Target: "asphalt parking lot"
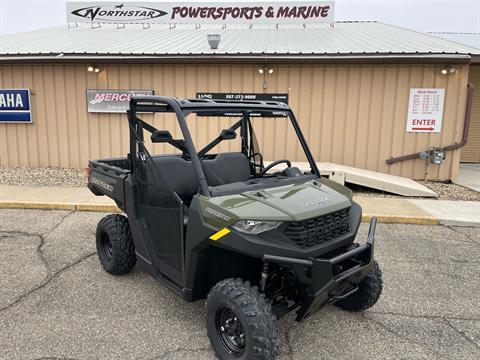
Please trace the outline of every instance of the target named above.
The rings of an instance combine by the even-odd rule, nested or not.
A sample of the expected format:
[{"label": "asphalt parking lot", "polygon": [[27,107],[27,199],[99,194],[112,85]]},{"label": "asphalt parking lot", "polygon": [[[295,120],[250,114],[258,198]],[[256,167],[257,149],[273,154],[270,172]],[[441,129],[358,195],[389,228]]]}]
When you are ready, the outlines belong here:
[{"label": "asphalt parking lot", "polygon": [[[99,213],[33,210],[0,210],[0,359],[215,359],[206,334],[203,315],[203,302],[186,303],[137,268],[127,276],[115,277],[102,270],[95,253],[94,233],[98,220],[106,214]],[[384,274],[384,293],[378,304],[364,314],[350,314],[330,305],[301,324],[294,323],[291,315],[283,319],[279,323],[282,344],[279,359],[427,359],[480,359],[480,229],[455,227],[380,224],[377,230],[376,254]],[[362,242],[366,235],[367,224],[362,224],[360,234]]]}]

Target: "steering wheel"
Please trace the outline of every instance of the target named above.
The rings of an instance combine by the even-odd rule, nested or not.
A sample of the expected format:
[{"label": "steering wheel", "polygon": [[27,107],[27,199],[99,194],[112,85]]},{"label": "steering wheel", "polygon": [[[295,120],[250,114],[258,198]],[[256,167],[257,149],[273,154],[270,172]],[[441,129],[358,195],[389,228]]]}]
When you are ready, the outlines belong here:
[{"label": "steering wheel", "polygon": [[291,167],[291,162],[287,159],[280,159],[282,160],[277,160],[271,163],[263,169],[263,170],[260,175],[261,176],[265,175],[269,170],[278,165],[282,163],[286,163],[287,165],[287,167]]}]

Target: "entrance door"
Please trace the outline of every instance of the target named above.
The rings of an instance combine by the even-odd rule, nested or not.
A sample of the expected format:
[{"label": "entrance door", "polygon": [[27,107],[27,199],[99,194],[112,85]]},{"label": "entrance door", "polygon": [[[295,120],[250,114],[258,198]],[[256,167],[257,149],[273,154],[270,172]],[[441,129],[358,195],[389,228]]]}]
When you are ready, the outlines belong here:
[{"label": "entrance door", "polygon": [[480,163],[480,66],[475,66],[471,65],[470,70],[469,81],[472,82],[475,87],[475,91],[473,97],[471,116],[470,121],[469,134],[466,145],[461,150],[460,162]]}]

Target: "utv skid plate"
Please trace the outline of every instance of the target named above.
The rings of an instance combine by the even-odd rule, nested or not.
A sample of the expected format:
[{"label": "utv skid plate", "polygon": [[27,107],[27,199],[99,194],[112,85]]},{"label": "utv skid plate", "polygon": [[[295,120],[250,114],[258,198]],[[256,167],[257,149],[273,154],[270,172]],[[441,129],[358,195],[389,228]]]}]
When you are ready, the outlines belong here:
[{"label": "utv skid plate", "polygon": [[364,245],[354,247],[348,251],[328,259],[320,258],[311,258],[307,260],[267,255],[263,256],[265,261],[284,265],[289,265],[293,267],[298,281],[303,284],[307,285],[307,293],[297,312],[296,321],[301,321],[310,315],[322,308],[325,304],[335,302],[344,299],[358,291],[358,285],[365,276],[373,270],[374,250],[374,238],[377,220],[373,218],[370,223],[367,241]]}]

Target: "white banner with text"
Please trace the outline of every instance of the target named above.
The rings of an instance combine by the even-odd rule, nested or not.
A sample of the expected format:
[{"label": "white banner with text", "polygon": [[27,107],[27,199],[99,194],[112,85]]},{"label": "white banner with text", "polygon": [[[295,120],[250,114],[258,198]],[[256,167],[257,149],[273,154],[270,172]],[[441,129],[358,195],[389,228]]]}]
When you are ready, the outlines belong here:
[{"label": "white banner with text", "polygon": [[287,1],[283,2],[198,2],[117,2],[67,2],[67,22],[103,23],[126,24],[137,23],[162,24],[213,24],[217,23],[222,24],[285,24],[334,23],[334,1]]}]

